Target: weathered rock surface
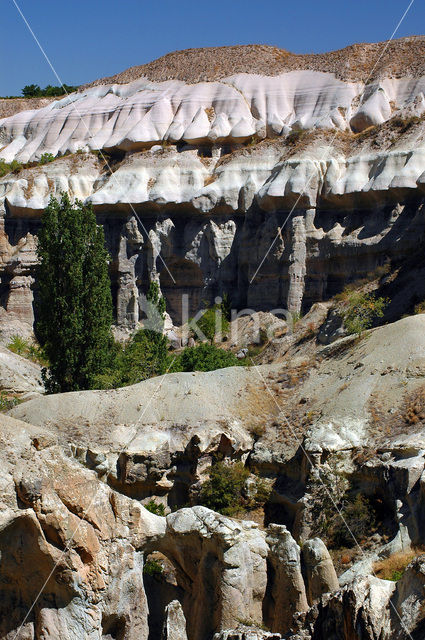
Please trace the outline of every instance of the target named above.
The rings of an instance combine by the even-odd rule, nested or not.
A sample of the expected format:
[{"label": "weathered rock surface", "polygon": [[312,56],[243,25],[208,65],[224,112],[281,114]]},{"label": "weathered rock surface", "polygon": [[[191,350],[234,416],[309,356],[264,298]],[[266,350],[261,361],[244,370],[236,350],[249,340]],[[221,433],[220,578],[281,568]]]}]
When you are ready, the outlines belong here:
[{"label": "weathered rock surface", "polygon": [[[261,626],[268,581],[278,588],[294,585],[285,595],[286,624],[290,625],[291,615],[307,607],[299,562],[299,549],[285,528],[274,527],[269,537],[253,522],[232,520],[200,506],[182,509],[163,518],[152,514],[137,502],[112,490],[92,472],[79,465],[50,431],[3,416],[0,420],[0,437],[2,448],[2,496],[0,506],[0,584],[1,596],[0,637],[5,638],[22,631],[27,638],[118,638],[147,640],[149,635],[149,613],[143,578],[144,556],[158,550],[165,555],[175,568],[177,592],[181,594],[181,606],[171,599],[166,607],[164,638],[185,638],[178,629],[186,628],[188,640],[207,640],[217,632],[237,626],[241,616]],[[267,557],[272,558],[274,571],[269,575]],[[298,549],[293,567],[293,548]],[[304,593],[300,602],[299,591]]]},{"label": "weathered rock surface", "polygon": [[[204,299],[212,302],[217,294],[229,293],[234,306],[265,310],[282,307],[297,312],[340,291],[346,282],[374,270],[386,260],[403,258],[419,247],[424,231],[422,202],[425,170],[424,122],[425,104],[424,67],[416,61],[395,77],[390,70],[403,51],[423,47],[423,39],[390,43],[394,56],[380,61],[380,71],[371,82],[341,79],[341,66],[304,60],[306,67],[291,67],[287,53],[277,56],[283,72],[268,76],[260,73],[252,56],[245,72],[234,72],[243,58],[230,47],[227,54],[233,61],[225,74],[188,83],[177,76],[161,80],[142,76],[126,84],[97,84],[36,109],[20,112],[0,120],[0,154],[5,160],[36,161],[46,152],[61,157],[46,165],[32,166],[0,178],[0,267],[2,307],[30,325],[33,319],[34,246],[40,215],[50,196],[64,192],[92,204],[105,230],[109,250],[118,326],[134,327],[140,319],[136,298],[148,289],[149,279],[159,279],[171,317],[178,324],[183,318],[181,295],[188,294],[188,315],[193,315]],[[425,294],[419,277],[411,292],[411,298]],[[108,161],[89,151],[101,149],[111,154]],[[376,125],[361,138],[355,132]],[[348,57],[359,54],[354,46]]]},{"label": "weathered rock surface", "polygon": [[262,603],[265,593],[267,578],[266,562],[267,548],[264,535],[255,524],[247,521],[236,522],[214,513],[204,507],[199,506],[189,509],[182,509],[174,514],[167,515],[167,529],[159,549],[176,564],[178,579],[186,588],[186,594],[182,604],[186,613],[188,634],[192,640],[201,640],[219,628],[228,628],[236,625],[241,615],[258,623],[262,622]]},{"label": "weathered rock surface", "polygon": [[41,367],[38,365],[12,352],[8,349],[0,345],[0,391],[21,395],[35,393],[42,393],[44,389],[41,379]]},{"label": "weathered rock surface", "polygon": [[300,548],[284,525],[272,524],[269,528],[267,540],[270,549],[268,558],[273,570],[268,584],[269,598],[269,607],[266,613],[266,620],[270,625],[273,631],[277,631],[283,634],[291,630],[295,612],[304,613],[308,608],[305,586],[301,571]]},{"label": "weathered rock surface", "polygon": [[176,599],[166,606],[166,620],[165,620],[163,632],[161,640],[187,640],[186,627],[186,622],[181,605]]},{"label": "weathered rock surface", "polygon": [[[138,298],[152,279],[158,281],[167,303],[168,326],[177,347],[181,338],[172,325],[184,320],[183,295],[189,317],[201,304],[227,292],[236,308],[249,306],[259,314],[235,321],[236,336],[229,346],[243,348],[256,337],[255,320],[267,327],[272,309],[311,310],[291,334],[290,322],[278,324],[281,341],[264,349],[261,366],[191,374],[172,374],[121,390],[41,396],[14,408],[12,417],[0,416],[0,635],[1,639],[58,640],[166,640],[399,640],[424,636],[424,557],[414,560],[397,583],[370,575],[375,560],[424,543],[425,503],[425,315],[409,317],[367,333],[361,340],[344,336],[326,301],[347,284],[390,260],[401,265],[395,276],[389,319],[401,316],[400,295],[409,308],[425,298],[423,258],[425,159],[423,38],[393,42],[367,86],[362,48],[307,59],[279,54],[267,67],[260,49],[227,52],[233,61],[205,67],[186,51],[170,60],[166,70],[158,62],[102,82],[30,111],[21,111],[0,120],[0,157],[32,164],[0,178],[0,329],[5,343],[12,333],[32,334],[36,239],[42,211],[51,195],[63,191],[93,205],[109,246],[118,331],[128,332],[140,322]],[[335,492],[342,477],[376,510],[379,533],[364,532],[366,549],[338,579],[329,551],[313,530],[315,514],[328,500],[323,483]],[[220,515],[194,503],[210,463],[220,459],[241,460],[273,488],[264,508],[265,526]],[[23,395],[38,388],[38,368],[0,348],[0,388]],[[174,511],[163,518],[152,514],[141,505],[154,497]],[[45,151],[58,156],[52,164],[36,164]],[[341,63],[354,59],[363,63],[352,68]],[[317,346],[313,335],[324,322]],[[142,573],[148,561],[153,574]]]},{"label": "weathered rock surface", "polygon": [[323,541],[319,538],[314,538],[306,541],[302,548],[302,558],[306,580],[306,591],[308,602],[310,606],[324,594],[338,590],[339,586],[338,578],[330,555]]}]

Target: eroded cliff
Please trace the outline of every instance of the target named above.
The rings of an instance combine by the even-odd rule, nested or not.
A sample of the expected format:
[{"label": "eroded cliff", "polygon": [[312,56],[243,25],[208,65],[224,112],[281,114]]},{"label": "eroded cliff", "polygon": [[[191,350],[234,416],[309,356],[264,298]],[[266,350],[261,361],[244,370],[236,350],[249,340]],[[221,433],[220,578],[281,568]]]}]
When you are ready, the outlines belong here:
[{"label": "eroded cliff", "polygon": [[[99,82],[39,109],[19,112],[0,121],[0,158],[21,162],[25,167],[0,179],[0,210],[2,217],[1,270],[1,301],[7,313],[31,323],[35,257],[34,244],[41,212],[51,196],[64,192],[92,204],[106,231],[118,325],[134,326],[138,320],[137,298],[152,278],[159,279],[172,318],[177,324],[182,318],[181,294],[188,294],[191,314],[205,301],[226,291],[235,306],[266,310],[282,307],[296,312],[337,293],[348,280],[364,275],[386,260],[403,258],[421,245],[423,226],[425,75],[420,63],[423,37],[391,42],[392,57],[381,60],[377,69],[364,61],[368,44],[317,57],[281,55],[266,48],[185,51],[109,80]],[[278,61],[267,74],[262,70],[272,54]],[[45,152],[56,157],[54,163],[37,164]],[[216,54],[220,63],[213,74],[210,64]],[[206,72],[196,76],[202,59]]]}]

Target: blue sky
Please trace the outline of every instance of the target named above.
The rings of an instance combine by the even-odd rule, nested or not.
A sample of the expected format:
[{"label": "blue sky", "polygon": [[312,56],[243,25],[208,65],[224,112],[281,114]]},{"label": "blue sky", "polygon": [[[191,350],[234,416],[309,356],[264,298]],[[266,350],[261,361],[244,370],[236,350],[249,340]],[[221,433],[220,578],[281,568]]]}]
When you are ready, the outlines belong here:
[{"label": "blue sky", "polygon": [[[202,0],[64,0],[16,0],[27,20],[46,51],[63,82],[70,84],[79,84],[121,71],[130,66],[147,62],[173,50],[194,47],[256,43],[271,44],[296,52],[321,52],[343,47],[354,42],[381,41],[390,37],[409,2],[390,0],[321,0],[216,0],[209,2]],[[0,0],[1,14],[0,56],[1,62],[0,95],[19,95],[23,86],[34,83],[44,86],[57,81],[11,0]],[[396,37],[425,33],[425,3],[421,0],[415,0]]]}]

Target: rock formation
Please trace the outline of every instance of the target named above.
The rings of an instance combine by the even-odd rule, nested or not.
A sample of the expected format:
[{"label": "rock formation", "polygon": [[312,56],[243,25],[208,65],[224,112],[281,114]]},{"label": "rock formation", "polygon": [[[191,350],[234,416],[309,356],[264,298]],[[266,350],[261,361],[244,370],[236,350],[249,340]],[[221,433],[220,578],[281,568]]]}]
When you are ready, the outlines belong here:
[{"label": "rock formation", "polygon": [[[212,65],[213,51],[184,52],[167,57],[168,73],[161,72],[161,60],[119,77],[118,82],[106,79],[38,109],[22,111],[0,120],[0,157],[25,163],[23,170],[0,178],[0,211],[3,228],[0,248],[1,300],[6,313],[31,324],[33,313],[34,242],[41,212],[50,197],[63,191],[92,204],[105,230],[110,257],[117,325],[133,327],[141,320],[136,297],[147,290],[150,279],[159,279],[171,318],[178,324],[184,315],[183,293],[187,295],[188,316],[194,313],[204,299],[212,302],[217,294],[228,293],[237,308],[306,310],[314,302],[332,297],[352,278],[361,277],[389,259],[403,258],[418,247],[423,236],[423,223],[425,72],[418,60],[424,45],[422,37],[391,42],[392,58],[385,55],[372,79],[352,70],[364,66],[361,46],[317,57],[293,56],[265,47],[254,54],[232,47],[216,52],[222,62]],[[209,72],[201,79],[187,70],[198,68],[198,56],[203,56]],[[37,164],[44,152],[56,156],[54,163]],[[403,56],[411,62],[405,66],[393,63]],[[345,68],[334,62],[343,58]],[[239,69],[243,58],[248,66]]]},{"label": "rock formation", "polygon": [[307,598],[310,605],[325,593],[336,591],[339,587],[338,578],[332,561],[326,546],[320,538],[314,538],[305,542],[302,548],[302,557],[305,569],[307,592]]},{"label": "rock formation", "polygon": [[[44,396],[39,381],[40,368],[0,346],[0,391],[28,400],[0,417],[0,639],[11,640],[406,640],[424,635],[425,409],[425,315],[397,319],[425,299],[424,226],[425,142],[425,38],[419,37],[390,42],[376,69],[369,63],[380,45],[360,45],[318,56],[295,56],[272,47],[240,47],[182,52],[91,84],[60,100],[0,107],[0,157],[25,165],[0,178],[0,340],[7,344],[12,334],[31,335],[34,313],[36,242],[41,213],[50,196],[64,191],[93,205],[111,254],[110,271],[118,329],[133,330],[141,320],[138,298],[155,279],[165,297],[175,343],[180,346],[179,323],[225,291],[236,309],[251,306],[258,314],[234,321],[237,333],[223,348],[242,349],[276,317],[269,312],[278,307],[307,314],[296,323],[278,320],[279,340],[265,344],[254,365],[208,372],[170,374],[121,389]],[[328,300],[350,282],[390,262],[393,268],[380,289],[391,298],[385,325],[360,336],[348,336]],[[201,487],[211,463],[244,464],[249,475],[240,497],[248,511],[230,518],[202,506]],[[341,542],[341,522],[335,522],[335,501],[356,539]],[[262,506],[250,501],[253,486],[263,490]],[[54,154],[54,161],[40,163],[43,153]]]},{"label": "rock formation", "polygon": [[163,631],[162,640],[187,640],[186,627],[186,622],[181,605],[176,599],[166,606],[166,618]]}]

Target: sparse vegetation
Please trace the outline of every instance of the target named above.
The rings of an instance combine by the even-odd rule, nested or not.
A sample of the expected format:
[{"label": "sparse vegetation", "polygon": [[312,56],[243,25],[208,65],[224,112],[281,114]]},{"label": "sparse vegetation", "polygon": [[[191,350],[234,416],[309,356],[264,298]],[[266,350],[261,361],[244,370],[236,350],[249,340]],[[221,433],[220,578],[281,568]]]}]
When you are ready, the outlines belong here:
[{"label": "sparse vegetation", "polygon": [[55,160],[55,156],[51,153],[45,152],[47,153],[43,153],[40,159],[39,163],[42,165],[47,164],[54,161]]},{"label": "sparse vegetation", "polygon": [[355,291],[349,294],[348,299],[342,311],[342,315],[345,326],[349,334],[356,334],[359,336],[366,330],[372,326],[375,319],[383,317],[385,309],[388,304],[388,300],[382,297],[375,297],[373,294]]},{"label": "sparse vegetation", "polygon": [[420,314],[425,313],[425,300],[415,305],[414,309],[414,313],[416,314]]},{"label": "sparse vegetation", "polygon": [[22,164],[15,160],[13,160],[9,163],[7,163],[4,159],[0,158],[0,177],[4,177],[3,176],[8,174],[9,173],[19,173],[23,166]]},{"label": "sparse vegetation", "polygon": [[210,509],[229,516],[234,515],[239,512],[257,508],[267,502],[272,488],[266,480],[256,477],[249,491],[246,491],[246,483],[251,474],[241,461],[233,463],[222,461],[217,461],[208,470],[209,479],[203,485],[199,497],[199,502]]},{"label": "sparse vegetation", "polygon": [[285,140],[287,144],[293,146],[297,144],[304,138],[307,133],[305,130],[292,130],[288,135]]},{"label": "sparse vegetation", "polygon": [[153,499],[150,499],[144,506],[147,510],[156,515],[161,516],[165,516],[165,508],[163,504],[157,502]]},{"label": "sparse vegetation", "polygon": [[376,532],[377,524],[375,509],[370,499],[357,491],[350,483],[345,473],[341,470],[339,458],[336,457],[321,468],[315,480],[315,491],[317,495],[312,510],[314,534],[323,538],[330,549],[352,548],[356,545],[356,541],[361,542]]},{"label": "sparse vegetation", "polygon": [[4,413],[8,411],[19,404],[20,404],[21,400],[19,398],[12,396],[7,395],[3,390],[1,393],[0,391],[0,413]]},{"label": "sparse vegetation", "polygon": [[58,97],[76,91],[78,88],[78,86],[73,86],[65,84],[61,86],[57,86],[47,85],[43,90],[39,85],[35,84],[27,85],[22,89],[22,96],[26,98],[41,97]]},{"label": "sparse vegetation", "polygon": [[19,335],[16,334],[11,337],[11,340],[7,346],[9,350],[36,363],[46,366],[47,365],[47,361],[42,349],[38,344]]},{"label": "sparse vegetation", "polygon": [[225,515],[232,515],[238,511],[241,507],[241,497],[245,482],[249,476],[249,470],[240,462],[230,464],[220,461],[212,465],[208,471],[209,478],[203,485],[199,497],[200,503],[209,508]]},{"label": "sparse vegetation", "polygon": [[164,569],[161,563],[154,559],[148,559],[145,563],[143,569],[143,574],[153,577],[158,577],[164,573]]},{"label": "sparse vegetation", "polygon": [[374,565],[374,571],[379,578],[392,581],[398,581],[402,576],[406,568],[410,563],[418,554],[423,553],[423,550],[410,550],[402,551],[393,554],[388,557],[378,561]]}]

